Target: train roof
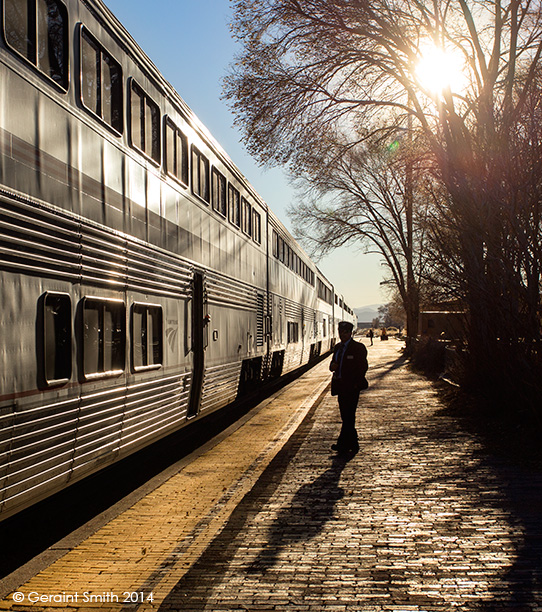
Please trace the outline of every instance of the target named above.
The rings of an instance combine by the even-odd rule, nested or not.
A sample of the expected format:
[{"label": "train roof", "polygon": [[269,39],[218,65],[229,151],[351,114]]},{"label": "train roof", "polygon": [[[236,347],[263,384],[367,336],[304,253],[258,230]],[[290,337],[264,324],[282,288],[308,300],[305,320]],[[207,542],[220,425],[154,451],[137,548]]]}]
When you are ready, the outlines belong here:
[{"label": "train roof", "polygon": [[100,21],[103,27],[107,29],[113,34],[117,41],[147,75],[158,89],[177,106],[180,111],[230,171],[235,176],[241,181],[252,196],[264,210],[268,210],[269,206],[252,185],[219,142],[191,108],[184,100],[176,89],[163,75],[159,69],[140,46],[121,22],[102,0],[79,0]]},{"label": "train roof", "polygon": [[102,0],[80,0],[83,5],[99,20],[104,28],[110,31],[117,41],[147,75],[158,89],[177,106],[180,111],[228,168],[243,184],[249,193],[268,214],[272,222],[288,241],[292,243],[310,265],[314,272],[334,291],[334,285],[321,271],[306,251],[280,220],[264,199],[260,195],[241,171],[226,151],[175,88],[163,75],[159,69],[141,47],[121,22]]}]

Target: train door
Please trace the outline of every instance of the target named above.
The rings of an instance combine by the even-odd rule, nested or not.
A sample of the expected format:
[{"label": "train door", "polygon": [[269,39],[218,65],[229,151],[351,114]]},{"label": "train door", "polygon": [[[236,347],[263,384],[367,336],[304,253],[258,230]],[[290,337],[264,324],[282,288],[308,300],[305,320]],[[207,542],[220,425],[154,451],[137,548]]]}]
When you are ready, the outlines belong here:
[{"label": "train door", "polygon": [[205,318],[205,304],[206,300],[205,293],[204,275],[200,272],[194,272],[192,287],[193,293],[192,297],[191,324],[192,355],[193,359],[192,366],[192,379],[189,404],[188,409],[188,418],[196,416],[198,414],[200,407],[204,374],[207,327],[207,321]]}]

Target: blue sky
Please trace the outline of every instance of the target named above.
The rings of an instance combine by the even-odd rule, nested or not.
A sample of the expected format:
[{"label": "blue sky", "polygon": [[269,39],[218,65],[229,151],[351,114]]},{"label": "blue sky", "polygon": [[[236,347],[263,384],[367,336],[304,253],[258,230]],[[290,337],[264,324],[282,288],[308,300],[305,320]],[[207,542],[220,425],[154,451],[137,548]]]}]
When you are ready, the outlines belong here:
[{"label": "blue sky", "polygon": [[[231,12],[229,0],[155,0],[151,3],[146,0],[105,0],[106,4],[130,33],[143,50],[220,143],[242,172],[291,232],[291,224],[286,212],[287,207],[296,201],[296,194],[289,184],[286,174],[279,169],[261,169],[246,152],[240,140],[240,134],[233,126],[233,118],[226,101],[222,99],[222,81],[238,49],[230,34]],[[318,263],[320,269],[344,296],[351,308],[387,301],[379,286],[383,274],[377,256],[362,255],[356,248],[342,248]]]}]

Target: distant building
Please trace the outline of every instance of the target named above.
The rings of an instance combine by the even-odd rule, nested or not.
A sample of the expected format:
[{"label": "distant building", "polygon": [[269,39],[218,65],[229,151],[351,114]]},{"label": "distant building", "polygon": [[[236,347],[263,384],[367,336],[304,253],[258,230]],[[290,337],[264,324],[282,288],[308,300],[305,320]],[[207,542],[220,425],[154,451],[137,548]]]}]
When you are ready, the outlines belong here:
[{"label": "distant building", "polygon": [[367,329],[372,327],[372,323],[371,321],[367,322],[362,322],[358,321],[357,328],[360,329]]},{"label": "distant building", "polygon": [[419,320],[419,336],[433,338],[443,340],[460,340],[466,337],[466,312],[459,310],[425,310],[420,313]]}]

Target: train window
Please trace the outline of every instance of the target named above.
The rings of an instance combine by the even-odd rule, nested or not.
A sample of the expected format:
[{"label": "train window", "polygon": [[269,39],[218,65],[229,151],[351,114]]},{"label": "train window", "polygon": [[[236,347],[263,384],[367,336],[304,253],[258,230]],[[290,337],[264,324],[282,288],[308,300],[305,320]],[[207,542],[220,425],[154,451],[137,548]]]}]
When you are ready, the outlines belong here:
[{"label": "train window", "polygon": [[295,343],[299,341],[299,322],[287,322],[287,343]]},{"label": "train window", "polygon": [[86,379],[104,376],[118,375],[124,371],[125,363],[125,306],[122,301],[93,298],[83,298],[82,320],[83,328],[83,373]]},{"label": "train window", "polygon": [[165,160],[166,172],[171,176],[179,181],[186,186],[188,185],[188,141],[186,135],[168,118],[166,121],[166,136],[165,141],[166,151]]},{"label": "train window", "polygon": [[244,233],[250,236],[252,235],[252,208],[249,202],[243,197],[241,198],[242,214],[242,229]]},{"label": "train window", "polygon": [[161,367],[163,360],[163,339],[162,308],[158,306],[143,304],[134,304],[132,308],[131,319],[131,332],[132,366],[133,371],[139,371],[143,369],[155,369]]},{"label": "train window", "polygon": [[240,228],[241,224],[241,214],[240,193],[233,185],[229,184],[228,189],[229,219],[232,224],[239,228]]},{"label": "train window", "polygon": [[226,179],[214,166],[212,169],[212,205],[213,209],[223,216],[225,217],[227,213],[226,188]]},{"label": "train window", "polygon": [[253,209],[253,216],[252,231],[253,239],[259,244],[261,244],[261,216],[257,211]]},{"label": "train window", "polygon": [[273,229],[272,236],[272,248],[273,256],[278,259],[278,250],[279,240],[277,232]]},{"label": "train window", "polygon": [[123,133],[123,103],[122,70],[120,66],[89,33],[85,28],[81,28],[81,101],[85,107],[105,122],[119,134]]},{"label": "train window", "polygon": [[144,104],[144,100],[143,95],[140,95],[140,90],[134,87],[131,91],[131,142],[133,146],[141,150],[144,150],[144,142],[143,138],[144,132],[142,125],[144,120],[141,116],[141,109]]},{"label": "train window", "polygon": [[61,384],[70,381],[72,370],[72,312],[70,296],[65,294],[45,293],[40,300],[40,318],[43,322],[42,328],[43,332],[42,342],[43,350],[43,379],[46,385]]},{"label": "train window", "polygon": [[69,77],[68,62],[68,17],[66,7],[58,0],[4,0],[4,9],[3,20],[5,39],[10,48],[23,57],[64,90],[68,88]]},{"label": "train window", "polygon": [[193,193],[208,203],[210,202],[209,173],[209,160],[194,146],[192,146],[192,189]]},{"label": "train window", "polygon": [[158,106],[139,86],[132,78],[130,87],[131,97],[130,105],[131,113],[131,145],[143,153],[149,158],[158,164],[160,163],[160,111]]}]

